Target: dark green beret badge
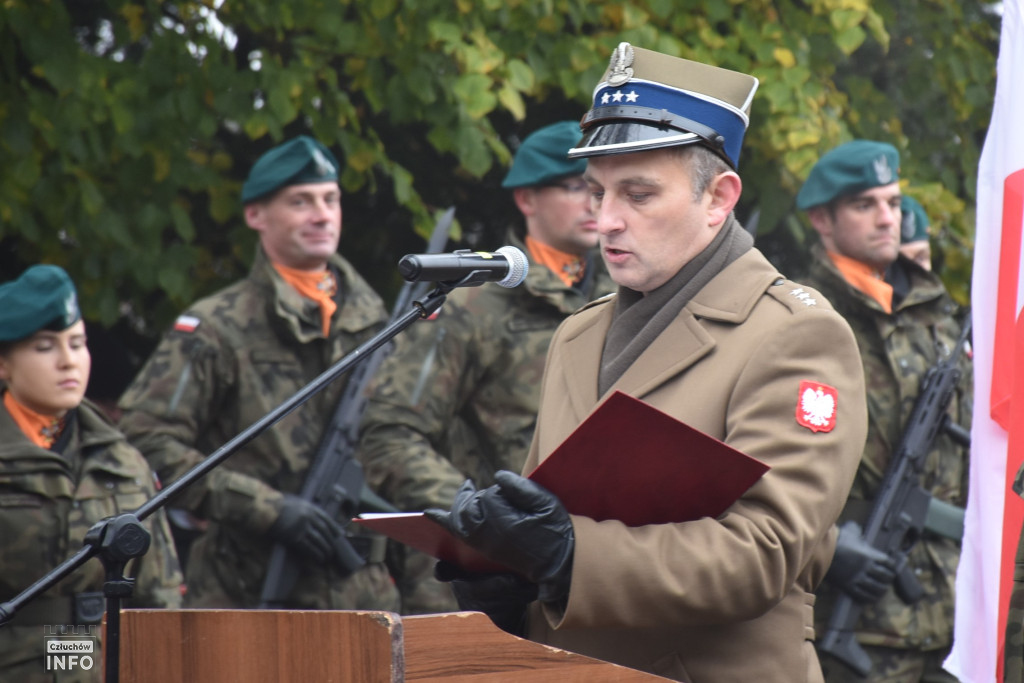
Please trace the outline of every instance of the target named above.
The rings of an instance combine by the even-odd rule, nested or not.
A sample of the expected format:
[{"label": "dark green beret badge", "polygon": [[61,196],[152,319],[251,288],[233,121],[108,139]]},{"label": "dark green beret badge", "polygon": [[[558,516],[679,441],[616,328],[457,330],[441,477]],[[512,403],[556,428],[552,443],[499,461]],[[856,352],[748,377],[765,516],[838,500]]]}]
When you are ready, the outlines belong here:
[{"label": "dark green beret badge", "polygon": [[915,199],[907,195],[903,195],[901,203],[901,242],[905,243],[928,240],[929,236],[929,220],[922,205]]},{"label": "dark green beret badge", "polygon": [[838,146],[822,156],[812,169],[807,179],[797,195],[797,208],[803,210],[828,203],[837,198],[856,194],[872,188],[891,184],[899,180],[899,154],[895,147],[887,143],[868,140],[856,140]]},{"label": "dark green beret badge", "polygon": [[337,181],[339,176],[339,165],[337,160],[327,147],[310,137],[302,135],[283,143],[271,149],[262,155],[253,166],[247,179],[243,186],[241,199],[243,204],[265,197],[284,187],[299,184]]},{"label": "dark green beret badge", "polygon": [[67,274],[62,268],[52,265],[37,265],[29,268],[16,280],[0,285],[0,342],[12,342],[24,339],[43,329],[62,331],[81,319],[75,287]]}]

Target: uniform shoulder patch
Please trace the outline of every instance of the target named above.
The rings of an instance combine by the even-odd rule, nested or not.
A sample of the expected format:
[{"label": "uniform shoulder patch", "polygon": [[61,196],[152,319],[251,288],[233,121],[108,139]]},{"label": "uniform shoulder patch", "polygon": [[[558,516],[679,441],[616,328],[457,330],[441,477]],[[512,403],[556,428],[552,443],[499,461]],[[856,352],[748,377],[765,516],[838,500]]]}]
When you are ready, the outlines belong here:
[{"label": "uniform shoulder patch", "polygon": [[186,315],[181,315],[174,321],[173,330],[191,333],[195,331],[201,323],[200,319],[194,316]]},{"label": "uniform shoulder patch", "polygon": [[830,432],[836,426],[836,419],[838,394],[836,389],[828,385],[808,380],[802,380],[799,386],[795,416],[798,424],[814,432]]}]

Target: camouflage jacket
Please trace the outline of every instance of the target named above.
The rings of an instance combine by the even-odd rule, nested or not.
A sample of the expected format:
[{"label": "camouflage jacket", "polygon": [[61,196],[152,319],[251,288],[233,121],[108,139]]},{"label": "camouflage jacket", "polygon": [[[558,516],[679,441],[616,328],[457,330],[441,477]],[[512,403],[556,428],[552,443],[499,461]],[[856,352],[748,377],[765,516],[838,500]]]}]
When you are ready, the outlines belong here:
[{"label": "camouflage jacket", "polygon": [[[1003,682],[1008,683],[1016,683],[1024,680],[1024,528],[1022,528],[1018,543],[1014,567],[1013,580],[1005,629],[1004,670]],[[1022,465],[1016,475],[1013,486],[1014,493],[1024,498],[1024,465]]]},{"label": "camouflage jacket", "polygon": [[[397,338],[396,348],[377,371],[362,424],[359,456],[365,466],[368,484],[401,509],[416,511],[431,507],[449,508],[458,487],[468,476],[479,486],[489,486],[497,469],[521,471],[532,438],[546,353],[552,334],[564,318],[589,301],[614,291],[614,286],[596,253],[589,261],[581,288],[568,288],[552,271],[531,261],[526,281],[517,288],[504,288],[491,284],[454,290],[435,319],[417,323]],[[509,242],[527,252],[520,241],[511,236]]]},{"label": "camouflage jacket", "polygon": [[[893,314],[886,314],[879,304],[848,284],[820,246],[816,246],[814,263],[804,281],[819,290],[849,322],[858,342],[865,373],[869,417],[867,442],[842,520],[855,517],[863,524],[870,504],[885,473],[891,452],[897,448],[918,393],[919,383],[929,367],[952,351],[960,332],[956,306],[937,277],[900,256],[893,269],[904,276],[894,283]],[[961,543],[926,531],[922,540],[909,553],[909,563],[924,588],[925,596],[914,606],[905,605],[891,588],[878,603],[865,607],[858,628],[858,640],[864,644],[920,650],[948,647],[952,637],[955,577]],[[968,466],[966,450],[954,443],[947,433],[939,434],[925,466],[921,486],[934,497],[962,508],[966,505]],[[969,431],[973,398],[971,365],[966,353],[960,359],[963,375],[950,407],[951,419]],[[820,589],[815,610],[819,626],[831,613],[834,593],[826,584]]]},{"label": "camouflage jacket", "polygon": [[[337,306],[328,338],[323,337],[318,304],[301,296],[277,274],[260,248],[249,277],[191,306],[169,331],[121,399],[123,430],[166,481],[173,481],[286,400],[382,327],[387,317],[380,298],[346,261],[337,255],[329,262],[338,278]],[[175,499],[176,504],[211,522],[206,534],[191,547],[186,574],[188,606],[256,607],[272,543],[266,532],[275,519],[282,493],[298,493],[323,431],[348,377],[341,377],[237,451]],[[366,600],[352,600],[353,589],[329,568],[308,566],[291,599],[296,608],[376,608],[376,590],[367,584],[357,590]],[[366,583],[366,569],[351,577],[356,584]]]},{"label": "camouflage jacket", "polygon": [[[82,548],[86,531],[103,518],[135,510],[156,493],[154,475],[144,459],[91,403],[83,400],[53,451],[36,446],[23,434],[0,402],[0,539],[0,602],[9,600]],[[0,628],[0,680],[54,680],[53,675],[45,676],[43,626],[77,625],[72,612],[72,594],[103,590],[104,567],[95,557],[18,612],[11,624]],[[130,607],[180,607],[182,577],[165,515],[160,510],[144,521],[152,540],[147,553],[127,566],[127,575],[135,578],[132,598],[124,604]],[[70,673],[56,680],[101,680],[101,653],[93,651],[96,666],[81,679]]]}]

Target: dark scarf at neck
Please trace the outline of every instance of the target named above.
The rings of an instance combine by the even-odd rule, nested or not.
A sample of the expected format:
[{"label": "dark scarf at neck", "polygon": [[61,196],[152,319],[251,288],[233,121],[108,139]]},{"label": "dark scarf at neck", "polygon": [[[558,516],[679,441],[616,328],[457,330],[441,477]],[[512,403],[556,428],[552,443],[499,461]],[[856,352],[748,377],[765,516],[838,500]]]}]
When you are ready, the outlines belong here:
[{"label": "dark scarf at neck", "polygon": [[603,395],[625,372],[678,315],[691,298],[727,266],[753,246],[753,240],[731,213],[715,239],[665,284],[646,295],[624,287],[619,286],[613,316],[603,349],[598,384],[599,395]]}]

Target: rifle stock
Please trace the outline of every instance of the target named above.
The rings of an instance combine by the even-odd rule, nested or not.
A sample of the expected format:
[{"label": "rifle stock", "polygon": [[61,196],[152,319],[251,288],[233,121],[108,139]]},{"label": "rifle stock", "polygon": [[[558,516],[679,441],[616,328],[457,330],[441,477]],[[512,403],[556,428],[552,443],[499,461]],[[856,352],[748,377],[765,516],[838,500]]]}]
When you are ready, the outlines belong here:
[{"label": "rifle stock", "polygon": [[[335,520],[341,520],[344,527],[362,509],[384,512],[398,512],[395,508],[367,488],[361,464],[355,457],[360,420],[367,404],[366,388],[389,350],[381,346],[353,370],[345,389],[339,399],[303,484],[300,497],[316,504]],[[271,552],[260,598],[260,608],[279,608],[284,606],[301,573],[301,566],[285,544],[276,543]],[[337,556],[346,573],[351,574],[366,565],[348,538],[338,538]],[[431,253],[436,253],[445,245],[454,215],[454,206],[444,212],[435,225],[428,247]],[[398,318],[413,299],[412,282],[406,282],[396,299],[390,318],[392,322]]]},{"label": "rifle stock", "polygon": [[[907,564],[910,550],[922,535],[931,497],[921,486],[921,474],[935,438],[942,431],[950,432],[956,442],[964,443],[953,427],[963,430],[952,422],[947,411],[961,377],[958,360],[969,334],[972,322],[967,317],[956,345],[948,357],[939,360],[924,374],[918,396],[898,447],[894,452],[864,527],[863,539],[875,549],[885,553],[894,560],[897,575],[894,587],[899,597],[909,605],[922,597],[924,590]],[[872,664],[869,656],[856,640],[855,630],[864,606],[840,590],[818,647],[865,677],[870,673]]]}]

